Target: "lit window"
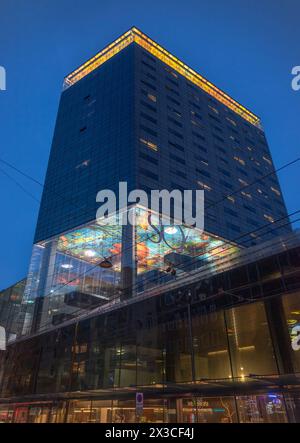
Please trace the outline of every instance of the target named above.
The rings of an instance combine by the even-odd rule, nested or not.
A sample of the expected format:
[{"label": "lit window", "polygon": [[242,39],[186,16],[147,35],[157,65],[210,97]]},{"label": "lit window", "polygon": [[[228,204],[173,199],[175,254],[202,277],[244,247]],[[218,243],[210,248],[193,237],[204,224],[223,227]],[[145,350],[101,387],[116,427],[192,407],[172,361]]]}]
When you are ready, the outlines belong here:
[{"label": "lit window", "polygon": [[156,102],[157,101],[157,97],[151,94],[147,94],[147,96],[151,101]]},{"label": "lit window", "polygon": [[214,112],[214,113],[219,114],[219,111],[214,107],[210,105],[207,106]]},{"label": "lit window", "polygon": [[244,166],[245,165],[245,161],[239,157],[235,156],[234,157],[233,156],[234,160],[238,161],[240,164]]},{"label": "lit window", "polygon": [[86,160],[85,160],[76,166],[76,169],[83,168],[88,166],[90,162],[90,159]]},{"label": "lit window", "polygon": [[264,213],[264,218],[268,220],[270,223],[274,223],[274,218],[269,215],[265,214]]},{"label": "lit window", "polygon": [[278,196],[282,195],[281,194],[279,190],[273,187],[271,187],[271,190]]},{"label": "lit window", "polygon": [[208,191],[211,191],[212,189],[210,186],[198,180],[197,182],[199,186],[200,186],[204,189]]},{"label": "lit window", "polygon": [[226,120],[230,122],[232,125],[237,126],[236,122],[230,118],[228,117],[226,117]]},{"label": "lit window", "polygon": [[265,160],[268,164],[272,165],[272,163],[270,159],[264,156],[262,157],[264,161]]},{"label": "lit window", "polygon": [[248,186],[248,183],[244,180],[240,178],[238,180],[242,185],[247,186]]},{"label": "lit window", "polygon": [[170,73],[173,77],[178,78],[178,75],[167,66],[166,65],[165,70]]},{"label": "lit window", "polygon": [[147,146],[149,148],[155,151],[159,150],[158,149],[158,148],[157,144],[154,143],[149,141],[142,138],[140,138],[140,142]]},{"label": "lit window", "polygon": [[198,122],[194,120],[191,120],[191,123],[196,126],[199,127],[201,127],[202,129],[203,125]]},{"label": "lit window", "polygon": [[241,195],[242,195],[247,198],[251,199],[252,201],[252,197],[251,194],[243,191],[242,190]]}]

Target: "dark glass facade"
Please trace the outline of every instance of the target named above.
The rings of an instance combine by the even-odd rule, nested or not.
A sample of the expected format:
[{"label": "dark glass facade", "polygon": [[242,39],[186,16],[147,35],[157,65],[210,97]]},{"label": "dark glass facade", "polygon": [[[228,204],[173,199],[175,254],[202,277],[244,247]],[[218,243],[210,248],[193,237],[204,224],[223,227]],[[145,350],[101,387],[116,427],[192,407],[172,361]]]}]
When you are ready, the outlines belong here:
[{"label": "dark glass facade", "polygon": [[[100,203],[96,203],[96,193],[102,189],[111,189],[117,192],[119,181],[127,181],[129,190],[135,188],[143,189],[149,192],[153,189],[205,189],[205,230],[229,239],[236,239],[248,245],[290,230],[286,226],[280,230],[278,221],[275,234],[266,229],[250,236],[246,235],[264,225],[287,216],[285,206],[276,174],[264,132],[260,126],[252,124],[209,93],[182,74],[166,58],[164,62],[134,41],[62,92],[35,238],[35,243],[94,220]],[[286,225],[287,219],[283,219],[282,224]],[[230,199],[225,197],[233,193]]]},{"label": "dark glass facade", "polygon": [[99,203],[96,203],[96,194],[102,189],[118,190],[119,181],[127,181],[129,189],[134,187],[134,72],[133,68],[134,60],[134,49],[131,45],[106,62],[100,69],[95,71],[81,81],[62,93],[57,118],[37,225],[35,237],[35,242],[47,239],[55,235],[95,219]]},{"label": "dark glass facade", "polygon": [[[300,422],[299,370],[300,366],[300,234],[291,232],[283,199],[265,136],[257,117],[134,28],[66,77],[61,97],[26,287],[20,301],[19,318],[14,340],[0,356],[0,422],[71,422],[164,422],[209,423]],[[149,234],[148,212],[139,205],[133,209],[140,218],[135,227],[96,224],[95,220],[97,208],[96,195],[103,188],[118,191],[119,181],[127,181],[129,191],[136,188],[149,192],[154,189],[205,189],[205,224],[203,232],[185,225],[170,225],[154,236]],[[144,392],[143,413],[136,411],[135,392]],[[109,270],[98,266],[105,256],[112,260]]]},{"label": "dark glass facade", "polygon": [[24,294],[26,283],[26,278],[9,287],[0,291],[0,326],[4,327],[6,332],[6,337],[8,342],[15,339],[19,332],[20,328],[24,321],[24,312],[22,308],[22,302]]},{"label": "dark glass facade", "polygon": [[[137,421],[198,422],[288,422],[299,421],[299,384],[300,342],[297,331],[300,324],[300,247],[287,248],[281,245],[281,251],[274,255],[219,273],[207,279],[142,300],[121,304],[99,313],[33,337],[28,337],[11,345],[7,353],[2,355],[2,384],[0,407],[2,421],[57,422],[133,422]],[[135,391],[144,393],[145,403],[142,416],[135,416]]]}]

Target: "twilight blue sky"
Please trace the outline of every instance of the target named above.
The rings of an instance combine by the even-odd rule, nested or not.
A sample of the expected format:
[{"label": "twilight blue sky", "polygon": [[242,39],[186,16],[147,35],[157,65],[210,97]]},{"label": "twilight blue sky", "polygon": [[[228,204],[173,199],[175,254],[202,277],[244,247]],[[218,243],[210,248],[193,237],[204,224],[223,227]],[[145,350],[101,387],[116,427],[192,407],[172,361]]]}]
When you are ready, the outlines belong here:
[{"label": "twilight blue sky", "polygon": [[[63,77],[122,33],[134,25],[139,28],[261,117],[276,167],[296,158],[300,154],[299,139],[300,91],[294,92],[291,87],[291,68],[300,64],[299,35],[300,0],[180,0],[124,1],[84,0],[1,0],[0,13],[0,64],[7,70],[7,92],[0,91],[0,157],[12,163],[37,179],[43,182],[45,174]],[[0,229],[1,236],[0,251],[0,290],[25,276],[27,272],[39,205],[21,190],[13,181],[3,174],[3,169],[20,182],[25,188],[39,199],[41,188],[8,169],[0,163],[0,188],[1,206]],[[299,184],[300,162],[279,174],[289,213],[300,208]]]}]

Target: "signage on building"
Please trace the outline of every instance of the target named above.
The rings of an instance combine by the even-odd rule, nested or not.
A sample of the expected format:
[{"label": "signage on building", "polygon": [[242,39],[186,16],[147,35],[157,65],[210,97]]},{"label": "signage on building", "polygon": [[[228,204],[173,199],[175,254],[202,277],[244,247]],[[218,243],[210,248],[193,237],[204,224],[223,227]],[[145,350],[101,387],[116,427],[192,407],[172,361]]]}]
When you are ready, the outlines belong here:
[{"label": "signage on building", "polygon": [[292,348],[295,352],[296,351],[300,350],[300,325],[298,324],[292,328],[291,333],[291,342]]}]

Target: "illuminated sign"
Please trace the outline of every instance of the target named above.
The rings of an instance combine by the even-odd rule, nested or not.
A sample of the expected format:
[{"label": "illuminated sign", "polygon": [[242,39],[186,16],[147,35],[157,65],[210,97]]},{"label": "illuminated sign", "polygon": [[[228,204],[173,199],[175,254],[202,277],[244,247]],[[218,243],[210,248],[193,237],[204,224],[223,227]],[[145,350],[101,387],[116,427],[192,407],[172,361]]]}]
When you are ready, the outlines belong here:
[{"label": "illuminated sign", "polygon": [[300,324],[298,324],[291,328],[291,345],[293,350],[296,351],[300,350]]},{"label": "illuminated sign", "polygon": [[255,126],[260,127],[260,119],[254,114],[217,87],[212,83],[181,61],[143,33],[137,28],[133,27],[128,31],[113,42],[66,77],[64,81],[64,89],[68,88],[97,68],[129,45],[134,42],[157,58],[191,82],[219,101],[246,120]]}]

